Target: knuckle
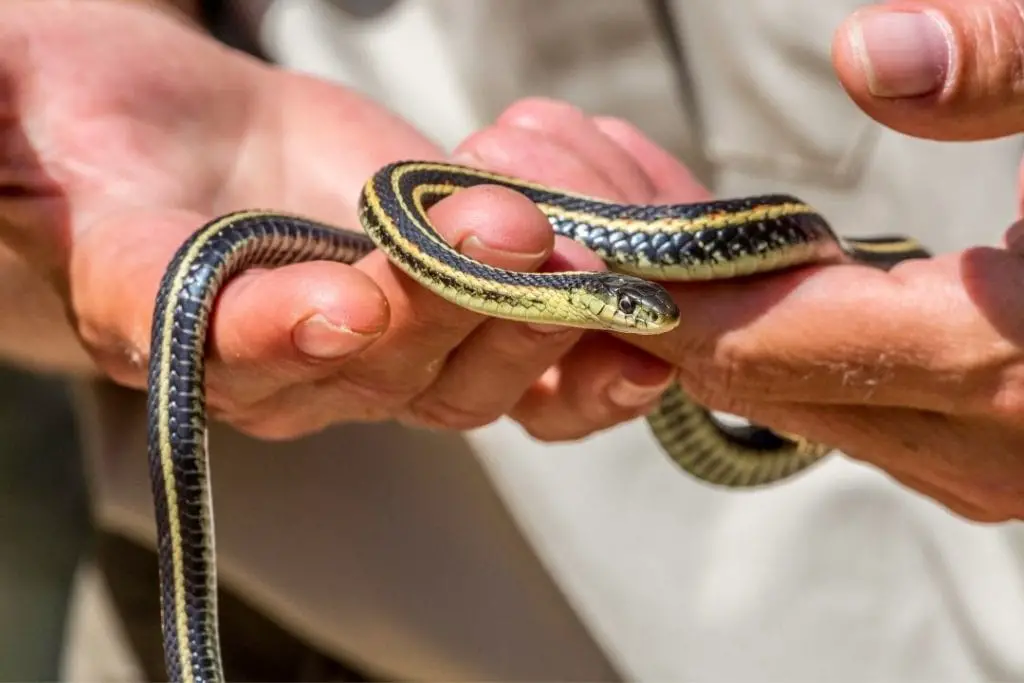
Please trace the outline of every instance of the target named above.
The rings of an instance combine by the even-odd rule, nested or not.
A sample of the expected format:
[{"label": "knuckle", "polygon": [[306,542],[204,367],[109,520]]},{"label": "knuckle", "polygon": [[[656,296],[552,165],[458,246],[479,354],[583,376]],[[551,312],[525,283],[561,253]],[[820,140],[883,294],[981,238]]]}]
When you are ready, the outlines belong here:
[{"label": "knuckle", "polygon": [[634,136],[642,133],[640,129],[627,119],[622,118],[618,116],[599,116],[594,118],[601,126],[604,130],[615,131],[628,136]]},{"label": "knuckle", "polygon": [[148,349],[143,349],[131,343],[109,329],[80,320],[78,326],[78,336],[82,346],[97,365],[115,382],[129,387],[138,388],[145,386],[147,365],[149,360]]},{"label": "knuckle", "polygon": [[146,359],[138,356],[132,351],[127,349],[121,352],[101,351],[91,351],[90,356],[99,368],[112,380],[116,383],[129,388],[141,389],[145,388],[147,379],[146,374]]},{"label": "knuckle", "polygon": [[489,425],[502,417],[501,412],[486,405],[468,407],[446,397],[434,394],[411,402],[406,411],[407,420],[426,427],[466,431]]},{"label": "knuckle", "polygon": [[981,408],[997,420],[1019,423],[1024,416],[1024,386],[1007,386],[1003,385],[998,388]]},{"label": "knuckle", "polygon": [[436,294],[424,292],[430,303],[411,306],[407,313],[406,332],[410,339],[457,340],[464,336],[471,327],[472,321],[480,316],[447,300]]},{"label": "knuckle", "polygon": [[527,435],[537,441],[545,443],[554,443],[572,440],[574,437],[571,432],[567,432],[562,428],[557,427],[550,423],[544,422],[522,421],[520,425]]},{"label": "knuckle", "polygon": [[511,416],[532,439],[544,443],[558,443],[578,440],[588,436],[598,430],[589,421],[585,422],[578,419],[563,419],[559,416],[546,411],[542,412],[532,410],[528,413],[518,412],[513,412]]},{"label": "knuckle", "polygon": [[672,349],[670,357],[685,360],[677,363],[679,375],[686,378],[691,389],[695,390],[727,384],[731,387],[736,384],[736,378],[744,376],[743,369],[755,363],[754,352],[749,342],[744,342],[741,335],[727,335],[711,338],[690,337],[677,340]]},{"label": "knuckle", "polygon": [[341,375],[325,379],[324,382],[334,387],[334,391],[342,393],[347,400],[361,403],[376,410],[384,410],[396,413],[435,381],[444,365],[443,360],[437,359],[414,368],[408,367],[387,369],[375,368],[353,368],[342,372]]},{"label": "knuckle", "polygon": [[691,400],[708,410],[724,412],[740,416],[745,416],[751,414],[751,406],[749,402],[737,396],[731,391],[732,383],[727,374],[725,378],[719,381],[713,382],[708,382],[708,373],[700,372],[695,372],[691,369],[680,368],[677,381]]},{"label": "knuckle", "polygon": [[756,377],[756,369],[767,364],[760,354],[760,346],[746,341],[744,335],[726,335],[720,340],[713,357],[712,373],[707,373],[714,378],[721,392],[730,394],[742,390],[752,377]]},{"label": "knuckle", "polygon": [[412,392],[406,385],[399,383],[372,382],[364,378],[354,377],[345,377],[340,379],[332,378],[329,389],[327,393],[339,396],[349,403],[356,403],[379,410],[394,411],[405,404]]},{"label": "knuckle", "polygon": [[760,401],[771,395],[777,400],[792,399],[794,394],[805,392],[814,383],[820,381],[830,382],[837,377],[846,384],[853,380],[855,370],[853,364],[814,364],[803,358],[785,356],[782,349],[770,349],[761,341],[748,334],[729,334],[720,338],[715,344],[692,356],[694,360],[683,364],[679,372],[685,376],[690,389],[709,400],[736,402]]},{"label": "knuckle", "polygon": [[580,108],[567,102],[555,99],[537,96],[530,96],[514,101],[499,117],[499,122],[514,124],[525,121],[532,122],[547,122],[570,119],[584,119],[584,113]]},{"label": "knuckle", "polygon": [[1024,363],[1019,348],[1009,341],[1001,340],[983,349],[980,345],[956,346],[935,351],[929,356],[920,360],[912,359],[907,364],[923,367],[928,374],[914,383],[927,388],[929,401],[941,412],[953,414],[970,414],[985,413],[996,419],[1019,423],[1024,416]]},{"label": "knuckle", "polygon": [[288,412],[251,412],[241,416],[237,415],[232,417],[227,420],[234,428],[247,435],[257,439],[265,441],[278,442],[296,439],[319,430],[323,426],[311,424],[309,420],[297,420]]},{"label": "knuckle", "polygon": [[973,391],[949,392],[951,396],[960,397],[958,403],[959,412],[974,412],[979,410],[989,413],[998,420],[1006,421],[1012,424],[1020,424],[1024,416],[1024,365],[1018,357],[1004,359],[995,367],[974,371],[974,377],[960,383],[977,389]]},{"label": "knuckle", "polygon": [[1024,7],[1016,0],[998,0],[986,3],[963,3],[961,31],[969,40],[973,49],[964,52],[972,63],[963,65],[962,75],[953,86],[960,88],[981,88],[994,90],[993,95],[1010,92],[1020,95],[1024,93]]},{"label": "knuckle", "polygon": [[524,325],[517,325],[502,334],[491,335],[488,347],[488,368],[502,367],[508,369],[526,366],[532,371],[539,362],[546,366],[554,362],[558,354],[569,349],[581,334],[570,328],[560,328],[553,330],[540,330]]},{"label": "knuckle", "polygon": [[534,440],[544,443],[563,443],[575,441],[585,438],[603,430],[603,427],[584,426],[579,424],[559,424],[547,421],[533,422],[529,421],[519,423],[524,431]]},{"label": "knuckle", "polygon": [[504,168],[507,162],[501,162],[495,160],[506,160],[515,156],[522,146],[524,138],[531,138],[534,134],[522,128],[491,126],[471,133],[459,146],[460,151],[471,154],[481,160],[476,164],[482,164],[486,167]]},{"label": "knuckle", "polygon": [[206,398],[208,406],[208,411],[232,420],[237,416],[245,416],[251,414],[259,414],[267,399],[256,399],[246,395],[246,391],[241,391],[236,387],[226,387],[215,375],[206,380]]},{"label": "knuckle", "polygon": [[211,418],[230,425],[245,434],[261,440],[270,441],[290,440],[316,431],[325,425],[321,411],[312,410],[307,397],[295,388],[279,390],[259,398],[248,396],[246,391],[234,387],[229,391],[217,388],[223,385],[213,380],[207,393],[207,411]]}]

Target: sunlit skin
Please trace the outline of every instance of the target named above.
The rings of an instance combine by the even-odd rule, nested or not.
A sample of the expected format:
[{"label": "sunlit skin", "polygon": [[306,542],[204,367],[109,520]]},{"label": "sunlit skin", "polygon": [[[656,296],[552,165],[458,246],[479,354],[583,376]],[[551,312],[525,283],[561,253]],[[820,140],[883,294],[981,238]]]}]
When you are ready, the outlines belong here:
[{"label": "sunlit skin", "polygon": [[[214,314],[209,372],[211,407],[216,417],[260,438],[293,438],[343,421],[392,419],[450,429],[473,428],[508,414],[539,440],[578,439],[647,412],[677,372],[686,390],[712,407],[838,447],[970,519],[992,521],[1024,517],[1024,318],[1017,293],[1024,290],[1021,230],[1009,227],[1005,249],[974,249],[899,266],[889,273],[849,264],[811,267],[746,283],[718,282],[669,285],[682,320],[669,334],[651,336],[597,334],[483,318],[442,301],[411,282],[377,253],[354,266],[319,262],[249,273],[227,286]],[[55,371],[105,375],[128,387],[144,387],[149,326],[157,283],[175,247],[208,218],[241,207],[271,206],[354,227],[359,188],[378,167],[398,159],[444,159],[444,154],[405,122],[339,86],[278,70],[232,51],[149,3],[10,0],[0,4],[0,240],[6,249],[0,261],[0,350],[18,362]],[[892,2],[862,10],[837,31],[833,59],[840,79],[854,101],[875,119],[903,133],[945,140],[993,138],[1021,131],[1024,94],[1018,83],[1024,38],[1022,3],[1008,0]],[[686,202],[709,198],[683,166],[626,122],[588,116],[561,103],[526,99],[459,146],[455,160],[622,202]],[[480,187],[442,201],[430,214],[447,240],[484,262],[517,270],[605,270],[599,259],[580,246],[555,237],[533,204],[500,188]],[[915,82],[907,72],[864,71],[857,22],[879,12],[926,8],[941,16],[952,48],[931,92],[899,98],[880,82],[896,73],[901,84]]]}]

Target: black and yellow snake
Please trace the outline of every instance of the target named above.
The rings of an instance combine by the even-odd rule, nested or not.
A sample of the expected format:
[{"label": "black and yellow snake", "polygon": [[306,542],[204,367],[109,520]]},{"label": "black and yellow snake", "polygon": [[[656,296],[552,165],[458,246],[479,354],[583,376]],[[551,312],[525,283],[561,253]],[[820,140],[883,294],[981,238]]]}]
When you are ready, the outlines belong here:
[{"label": "black and yellow snake", "polygon": [[[812,208],[792,196],[770,195],[669,206],[619,204],[451,164],[412,161],[389,164],[368,180],[358,202],[364,233],[343,230],[298,216],[258,210],[242,211],[219,217],[199,229],[176,253],[161,282],[154,315],[148,384],[149,452],[158,534],[164,645],[169,680],[196,683],[223,680],[217,624],[213,513],[209,477],[204,357],[210,313],[221,286],[241,270],[316,260],[354,262],[375,248],[382,249],[396,266],[424,287],[458,305],[491,317],[639,334],[666,333],[678,324],[680,311],[664,287],[641,278],[687,280],[728,278],[772,271],[801,264],[846,259],[886,267],[903,259],[928,256],[921,246],[908,238],[840,239]],[[460,254],[431,227],[426,210],[460,189],[484,184],[503,186],[527,196],[547,217],[556,233],[581,242],[608,262],[610,272],[524,273],[491,268]],[[825,456],[830,448],[753,426],[741,429],[725,426],[673,385],[647,421],[669,457],[690,474],[712,484],[729,487],[762,485],[792,476]]]}]

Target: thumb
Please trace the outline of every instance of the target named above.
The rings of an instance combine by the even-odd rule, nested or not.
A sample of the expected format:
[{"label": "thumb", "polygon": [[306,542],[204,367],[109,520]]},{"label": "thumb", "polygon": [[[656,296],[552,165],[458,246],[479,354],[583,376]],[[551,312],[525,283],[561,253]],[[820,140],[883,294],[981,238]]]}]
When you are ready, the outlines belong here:
[{"label": "thumb", "polygon": [[[253,403],[287,385],[326,377],[383,333],[390,319],[387,299],[370,277],[349,264],[317,261],[248,271],[225,283],[209,322],[210,377],[217,391],[231,400],[240,395]],[[72,317],[85,345],[100,367],[115,381],[137,389],[145,386],[154,304],[161,279],[176,249],[204,221],[196,214],[169,212],[111,215],[77,235],[69,270]]]},{"label": "thumb", "polygon": [[939,140],[965,140],[992,139],[1024,131],[1024,4],[1024,0],[897,0],[855,11],[840,27],[833,42],[833,60],[841,83],[854,101],[870,116],[890,128],[913,136]]}]

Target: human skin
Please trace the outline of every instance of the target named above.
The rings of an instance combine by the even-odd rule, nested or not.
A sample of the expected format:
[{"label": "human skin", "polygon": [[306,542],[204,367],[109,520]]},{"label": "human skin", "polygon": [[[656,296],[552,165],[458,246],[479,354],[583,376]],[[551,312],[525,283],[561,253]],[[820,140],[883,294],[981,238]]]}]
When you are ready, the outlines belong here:
[{"label": "human skin", "polygon": [[[386,419],[451,428],[476,426],[508,413],[540,440],[575,439],[635,417],[648,408],[673,373],[705,405],[831,444],[971,519],[990,522],[1024,517],[1024,370],[1022,318],[1015,295],[1024,281],[1021,230],[1012,226],[1004,248],[975,248],[883,272],[855,265],[815,266],[766,277],[756,283],[719,282],[670,286],[685,315],[679,328],[661,337],[636,337],[547,330],[474,316],[421,291],[376,253],[355,266],[320,262],[246,274],[226,287],[214,316],[209,380],[212,406],[217,417],[264,438],[290,438],[339,421]],[[17,295],[0,300],[0,349],[21,362],[54,371],[104,374],[123,384],[142,388],[155,286],[174,248],[205,219],[227,210],[259,203],[355,226],[354,199],[364,179],[383,163],[399,157],[442,158],[413,128],[342,88],[258,64],[157,13],[122,2],[57,3],[23,0],[0,4],[0,120],[4,124],[0,180],[0,239],[8,250],[0,275]],[[903,132],[938,139],[983,139],[1021,131],[1022,4],[1005,0],[881,4],[858,12],[836,33],[836,70],[852,98],[874,118]],[[528,99],[462,144],[459,158],[493,169],[628,201],[691,201],[707,197],[682,166],[625,122],[592,118],[561,104]],[[446,200],[433,213],[444,236],[478,258],[511,268],[601,268],[595,257],[569,242],[554,239],[536,208],[512,193],[484,187]],[[923,9],[942,20],[937,38],[913,18]],[[880,25],[896,51],[871,45]],[[172,51],[181,56],[171,68],[160,56]]]},{"label": "human skin", "polygon": [[[927,260],[908,261],[887,273],[859,265],[815,266],[761,278],[757,284],[724,282],[670,286],[684,316],[680,327],[669,335],[629,339],[632,343],[678,366],[680,383],[705,405],[832,445],[856,459],[868,462],[969,519],[988,523],[1024,518],[1024,310],[1019,294],[1024,288],[1024,225],[1007,226],[1002,248],[977,247]],[[854,101],[879,122],[907,134],[937,140],[981,140],[1024,131],[1024,2],[1005,0],[935,0],[885,3],[857,11],[836,32],[833,55],[837,74]],[[495,125],[476,134],[464,150],[485,167],[577,187],[590,187],[627,202],[669,197],[687,202],[708,197],[686,174],[685,169],[624,122],[591,118],[563,104],[532,100],[510,108]],[[653,188],[627,180],[640,174],[659,181]],[[621,150],[635,162],[632,169],[625,162]]]},{"label": "human skin", "polygon": [[[158,283],[176,247],[206,220],[233,209],[270,205],[358,230],[355,202],[364,181],[379,167],[398,158],[443,159],[442,152],[404,121],[345,88],[264,64],[219,44],[182,18],[148,3],[116,1],[72,3],[33,0],[0,3],[0,227],[4,262],[0,348],[9,359],[49,371],[104,375],[128,387],[144,388],[153,303]],[[225,286],[212,318],[208,387],[212,414],[252,435],[270,439],[291,439],[339,422],[391,419],[438,428],[464,429],[489,423],[527,401],[555,402],[575,415],[576,430],[583,434],[642,414],[668,383],[671,366],[607,336],[582,340],[579,330],[525,325],[475,315],[420,288],[376,251],[356,265],[320,262],[247,272]],[[490,264],[520,270],[604,267],[597,258],[573,242],[554,238],[546,222],[523,197],[482,187],[442,202],[431,214],[444,236],[466,253]],[[573,375],[596,364],[601,387],[596,395],[563,391],[549,397],[527,390],[566,355],[565,386],[575,386]]]}]

